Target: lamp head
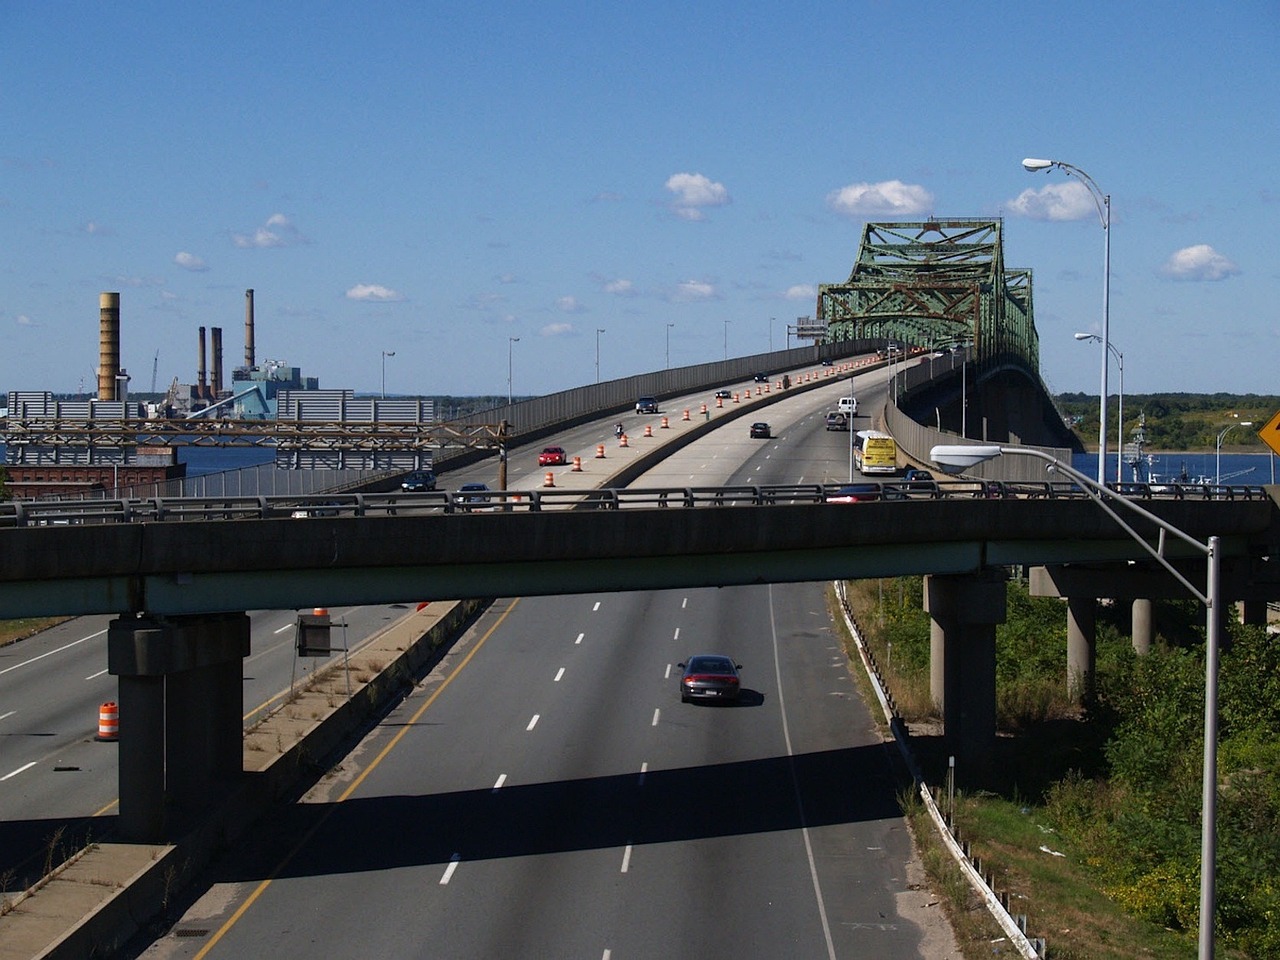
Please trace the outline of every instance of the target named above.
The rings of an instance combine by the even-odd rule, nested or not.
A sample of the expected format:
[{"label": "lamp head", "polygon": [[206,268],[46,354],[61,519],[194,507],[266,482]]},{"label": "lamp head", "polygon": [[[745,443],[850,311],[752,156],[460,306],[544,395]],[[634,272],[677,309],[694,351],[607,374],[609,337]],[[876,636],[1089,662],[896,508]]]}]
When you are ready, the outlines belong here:
[{"label": "lamp head", "polygon": [[1025,158],[1022,162],[1023,168],[1029,172],[1037,172],[1050,169],[1054,165],[1054,161],[1045,159],[1029,158]]},{"label": "lamp head", "polygon": [[1000,455],[1002,451],[1000,447],[995,445],[937,445],[930,450],[930,460],[944,473],[955,474]]},{"label": "lamp head", "polygon": [[1098,335],[1090,333],[1080,332],[1074,333],[1074,338],[1079,341],[1084,341],[1088,340],[1101,339]]}]

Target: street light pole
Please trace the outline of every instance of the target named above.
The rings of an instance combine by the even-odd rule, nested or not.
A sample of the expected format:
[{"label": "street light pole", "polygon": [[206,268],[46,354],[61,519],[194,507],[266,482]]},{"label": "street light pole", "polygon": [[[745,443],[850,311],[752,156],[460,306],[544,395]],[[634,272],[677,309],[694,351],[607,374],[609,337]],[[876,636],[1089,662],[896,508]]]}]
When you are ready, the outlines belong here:
[{"label": "street light pole", "polygon": [[666,325],[666,369],[670,369],[670,329],[676,325],[672,322],[668,322]]},{"label": "street light pole", "polygon": [[[930,450],[930,459],[947,473],[959,473],[979,463],[1001,455],[1031,456],[1048,462],[1051,468],[1074,480],[1093,501],[1206,608],[1206,647],[1202,797],[1202,833],[1198,960],[1214,960],[1217,777],[1218,687],[1222,613],[1220,537],[1212,535],[1203,543],[1134,502],[1107,488],[1104,483],[1096,482],[1044,451],[1030,447],[1003,447],[995,445],[938,445]],[[1166,534],[1171,535],[1205,556],[1207,566],[1206,586],[1203,592],[1189,581],[1165,556]],[[1155,548],[1113,509],[1112,504],[1123,507],[1157,526],[1159,532]]]},{"label": "street light pole", "polygon": [[[1117,448],[1116,483],[1122,483],[1123,441],[1123,427],[1124,423],[1123,410],[1124,395],[1123,354],[1113,344],[1107,343],[1106,347],[1117,360],[1119,375]],[[1100,335],[1088,333],[1075,333],[1075,339],[1079,341],[1104,342]]]},{"label": "street light pole", "polygon": [[[1046,171],[1056,166],[1068,175],[1076,175],[1087,187],[1095,203],[1104,233],[1104,263],[1102,321],[1101,337],[1103,342],[1109,346],[1109,302],[1111,201],[1109,194],[1104,194],[1090,176],[1078,167],[1062,161],[1047,159],[1026,158],[1022,162],[1023,168],[1030,172]],[[1109,360],[1105,350],[1102,357],[1100,384],[1100,419],[1097,482],[1102,485],[1105,481],[1105,472]]]},{"label": "street light pole", "polygon": [[395,356],[395,351],[381,351],[381,396],[383,400],[386,397],[385,382],[386,358]]},{"label": "street light pole", "polygon": [[1215,487],[1221,484],[1221,447],[1225,438],[1229,432],[1237,427],[1245,427],[1254,425],[1252,421],[1240,421],[1228,425],[1218,433],[1215,448]]},{"label": "street light pole", "polygon": [[596,383],[600,383],[600,334],[605,332],[605,328],[596,328],[596,341],[595,364],[595,377]]},{"label": "street light pole", "polygon": [[519,342],[520,338],[516,337],[509,337],[509,358],[508,381],[508,407],[510,408],[513,404],[513,346],[515,342]]},{"label": "street light pole", "polygon": [[727,360],[727,331],[730,320],[724,320],[724,359]]}]

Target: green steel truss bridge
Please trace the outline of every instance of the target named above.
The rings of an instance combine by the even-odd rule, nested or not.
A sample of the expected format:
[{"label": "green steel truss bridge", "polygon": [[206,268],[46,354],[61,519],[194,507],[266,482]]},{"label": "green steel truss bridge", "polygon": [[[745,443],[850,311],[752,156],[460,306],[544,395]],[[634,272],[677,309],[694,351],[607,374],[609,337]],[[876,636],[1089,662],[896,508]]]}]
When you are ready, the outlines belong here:
[{"label": "green steel truss bridge", "polygon": [[971,357],[987,371],[1014,368],[1039,385],[1039,342],[1033,319],[1031,270],[1006,268],[1002,242],[1002,220],[978,219],[929,220],[920,222],[866,223],[857,258],[847,282],[820,285],[815,314],[819,325],[826,324],[828,341],[879,339],[930,348],[972,344]]}]

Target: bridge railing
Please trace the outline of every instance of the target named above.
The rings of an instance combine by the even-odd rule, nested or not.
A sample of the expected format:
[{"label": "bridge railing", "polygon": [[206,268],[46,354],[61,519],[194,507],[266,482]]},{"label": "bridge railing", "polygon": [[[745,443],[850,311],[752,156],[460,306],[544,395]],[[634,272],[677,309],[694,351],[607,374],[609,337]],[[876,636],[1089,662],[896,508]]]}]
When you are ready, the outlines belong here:
[{"label": "bridge railing", "polygon": [[[903,503],[939,499],[1007,499],[1080,498],[1086,495],[1073,483],[1048,481],[940,480],[744,486],[581,489],[556,488],[515,491],[326,494],[313,496],[237,496],[66,501],[0,501],[0,528],[133,523],[326,518],[584,510],[689,509],[796,504],[854,504],[866,501]],[[1255,500],[1269,497],[1263,486],[1194,485],[1125,483],[1116,489],[1123,496],[1147,500]]]}]

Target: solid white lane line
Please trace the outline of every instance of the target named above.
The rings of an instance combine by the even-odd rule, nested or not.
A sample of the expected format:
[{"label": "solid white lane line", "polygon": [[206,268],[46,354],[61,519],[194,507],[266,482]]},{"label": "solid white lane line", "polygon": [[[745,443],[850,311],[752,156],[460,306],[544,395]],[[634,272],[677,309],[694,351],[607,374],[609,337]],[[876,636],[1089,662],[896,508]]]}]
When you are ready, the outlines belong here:
[{"label": "solid white lane line", "polygon": [[446,885],[448,884],[460,861],[460,853],[455,853],[451,858],[450,862],[440,880],[438,885]]},{"label": "solid white lane line", "polygon": [[576,640],[575,639],[575,644],[580,644],[584,638],[585,634],[583,633],[579,633]]},{"label": "solid white lane line", "polygon": [[4,720],[13,715],[17,712],[12,710],[0,715],[0,720]]},{"label": "solid white lane line", "polygon": [[627,873],[629,868],[629,864],[632,852],[632,845],[628,844],[625,848],[620,872]]},{"label": "solid white lane line", "polygon": [[78,645],[86,641],[102,635],[106,633],[106,628],[95,633],[69,643],[63,646],[36,656],[28,660],[15,664],[0,671],[0,675],[8,673],[21,667],[29,665],[47,657],[66,650]]},{"label": "solid white lane line", "polygon": [[292,629],[294,629],[295,624],[287,624],[277,629],[272,633],[276,635]]},{"label": "solid white lane line", "polygon": [[652,721],[650,726],[657,726],[659,721],[660,713],[660,708],[655,708]]},{"label": "solid white lane line", "polygon": [[610,960],[611,956],[611,951],[608,947],[603,952],[601,960]]},{"label": "solid white lane line", "polygon": [[529,722],[526,728],[526,731],[531,731],[536,725],[539,719],[540,714],[534,714],[532,718]]},{"label": "solid white lane line", "polygon": [[109,669],[105,668],[85,678],[86,681],[95,679],[107,673]]},{"label": "solid white lane line", "polygon": [[836,960],[836,955],[817,871],[815,858],[795,767],[794,752],[790,735],[782,684],[778,635],[773,602],[773,592],[771,584],[768,588],[769,622],[772,639],[777,695],[783,735],[791,770],[791,775],[797,808],[800,815],[801,830],[821,925],[824,935],[829,960]]},{"label": "solid white lane line", "polygon": [[642,786],[644,784],[647,774],[647,761],[642,763],[638,779],[638,786]]},{"label": "solid white lane line", "polygon": [[27,770],[36,765],[37,761],[32,761],[18,768],[3,776],[0,776],[0,782],[6,781],[11,778]]},{"label": "solid white lane line", "polygon": [[504,773],[499,776],[492,788],[491,792],[496,792],[504,785],[507,775]]},{"label": "solid white lane line", "polygon": [[554,682],[559,682],[562,678],[565,672],[565,668],[561,667],[557,672],[554,678]]}]

